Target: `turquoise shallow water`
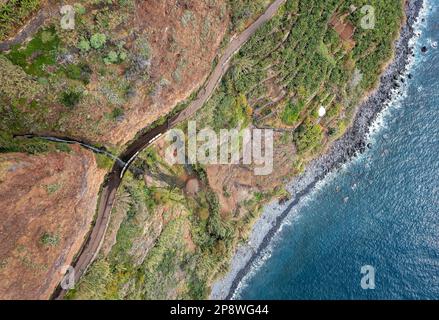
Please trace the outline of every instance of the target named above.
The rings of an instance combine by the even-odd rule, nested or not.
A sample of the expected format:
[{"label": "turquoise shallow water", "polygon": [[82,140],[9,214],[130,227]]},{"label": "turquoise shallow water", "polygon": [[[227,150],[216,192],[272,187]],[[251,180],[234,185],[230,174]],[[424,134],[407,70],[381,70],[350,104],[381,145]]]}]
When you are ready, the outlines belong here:
[{"label": "turquoise shallow water", "polygon": [[[412,79],[408,80],[407,96],[386,111],[380,128],[371,138],[373,147],[334,176],[310,195],[308,201],[288,217],[289,221],[272,241],[270,257],[252,272],[236,295],[237,298],[248,299],[439,299],[439,49],[431,48],[431,41],[439,41],[439,13],[437,1],[429,1],[433,6],[416,49],[418,59],[411,71]],[[360,284],[362,276],[360,270],[363,265],[372,265],[376,272],[376,289],[363,291]],[[421,57],[419,48],[424,45],[430,50]]]}]

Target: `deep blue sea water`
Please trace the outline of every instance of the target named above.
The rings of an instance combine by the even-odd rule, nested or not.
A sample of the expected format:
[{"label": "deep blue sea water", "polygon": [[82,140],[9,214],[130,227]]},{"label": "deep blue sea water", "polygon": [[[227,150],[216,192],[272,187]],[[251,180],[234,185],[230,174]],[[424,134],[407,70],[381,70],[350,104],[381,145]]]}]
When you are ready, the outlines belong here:
[{"label": "deep blue sea water", "polygon": [[[439,41],[439,1],[429,1],[433,8],[429,11],[427,23],[422,29],[423,34],[418,40],[416,52],[418,57],[411,71],[413,78],[408,82],[407,96],[392,106],[384,113],[379,130],[371,136],[372,149],[352,162],[312,193],[301,207],[292,212],[289,221],[272,241],[270,257],[250,274],[236,294],[237,298],[250,299],[439,299],[439,49],[431,48],[431,41]],[[360,270],[365,264],[375,267],[376,286],[375,290],[363,290],[360,285],[362,275]],[[428,45],[429,51],[421,56],[419,47]]]}]

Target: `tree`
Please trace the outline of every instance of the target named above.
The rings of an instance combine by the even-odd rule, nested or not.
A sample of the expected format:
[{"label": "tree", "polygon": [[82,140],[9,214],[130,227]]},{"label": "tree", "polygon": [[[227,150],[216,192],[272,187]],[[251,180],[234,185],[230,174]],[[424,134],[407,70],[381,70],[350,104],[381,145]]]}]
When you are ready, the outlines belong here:
[{"label": "tree", "polygon": [[287,125],[293,125],[299,120],[300,114],[303,109],[305,105],[303,101],[302,100],[295,104],[294,105],[291,101],[287,103],[281,117],[282,122]]}]

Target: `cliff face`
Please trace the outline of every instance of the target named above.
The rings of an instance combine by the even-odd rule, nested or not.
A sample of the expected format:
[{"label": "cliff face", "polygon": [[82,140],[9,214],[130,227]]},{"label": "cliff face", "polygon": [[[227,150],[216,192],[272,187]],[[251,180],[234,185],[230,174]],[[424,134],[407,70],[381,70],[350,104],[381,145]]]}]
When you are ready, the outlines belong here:
[{"label": "cliff face", "polygon": [[62,268],[70,264],[74,256],[78,252],[89,229],[94,216],[99,189],[104,177],[105,171],[98,168],[93,154],[73,145],[71,153],[55,152],[39,155],[29,155],[14,153],[0,155],[0,299],[48,299],[62,278]]},{"label": "cliff face", "polygon": [[[51,87],[38,91],[42,96],[35,100],[36,107],[31,110],[25,105],[17,107],[23,112],[17,122],[21,127],[16,128],[7,119],[16,118],[6,116],[12,109],[1,109],[2,117],[0,128],[11,135],[20,132],[45,132],[83,138],[108,145],[122,145],[134,137],[136,133],[173,109],[177,103],[186,99],[206,78],[229,23],[226,2],[222,0],[212,4],[202,1],[185,1],[162,0],[133,2],[134,9],[114,5],[111,10],[96,7],[90,2],[85,3],[85,14],[78,14],[84,24],[78,21],[78,28],[67,32],[56,27],[44,32],[44,39],[37,32],[33,44],[51,39],[56,57],[48,68],[37,69],[37,73],[48,78],[62,77],[55,83],[66,83],[82,92],[82,100],[69,110],[59,104],[68,87]],[[33,155],[18,153],[0,154],[0,299],[48,299],[61,279],[63,267],[69,265],[79,250],[91,226],[96,208],[98,193],[106,171],[98,168],[93,154],[74,146],[71,153],[49,152],[45,154]],[[87,34],[106,33],[107,41],[100,50],[91,50],[87,53],[70,50]],[[36,69],[21,70],[12,53],[4,63],[12,68],[7,77],[18,70],[32,80]],[[111,50],[128,54],[125,62],[102,63]],[[14,101],[13,93],[17,91],[16,87],[3,84],[1,88],[5,98],[5,106]],[[60,17],[56,14],[46,19],[46,25],[58,25]],[[89,72],[88,79],[80,79],[67,71],[80,68],[81,76]],[[35,66],[33,59],[38,54],[29,49],[29,65]],[[94,23],[100,19],[110,21],[107,27]],[[70,49],[66,55],[57,50],[64,46]],[[23,89],[27,92],[36,83],[32,82]],[[64,70],[68,77],[62,75],[59,70]],[[51,100],[49,92],[57,97]]]},{"label": "cliff face", "polygon": [[[11,134],[32,132],[73,137],[109,146],[122,146],[134,137],[138,132],[169,112],[179,103],[185,100],[206,80],[230,21],[225,0],[211,2],[198,0],[184,1],[167,0],[139,1],[129,0],[126,5],[120,3],[84,1],[81,14],[76,15],[76,28],[67,31],[60,27],[59,3],[48,6],[55,12],[44,19],[32,22],[32,27],[38,31],[19,47],[6,52],[0,64],[5,76],[0,87],[2,107],[0,111],[5,116],[0,119],[0,129]],[[37,78],[45,78],[44,84],[38,83]],[[27,106],[31,100],[34,107]],[[21,39],[20,33],[15,37]]]},{"label": "cliff face", "polygon": [[137,15],[133,27],[142,31],[140,38],[147,39],[150,47],[149,76],[149,82],[138,91],[136,96],[126,108],[125,119],[110,129],[106,138],[106,143],[115,144],[123,144],[133,138],[135,134],[159,118],[169,113],[176,105],[189,97],[191,93],[202,85],[208,76],[218,49],[227,29],[229,22],[225,1],[217,1],[213,6],[204,1],[188,1],[176,4],[174,0],[161,0],[159,1],[145,1],[139,2]]},{"label": "cliff face", "polygon": [[[28,54],[25,71],[14,58],[14,52],[2,63],[8,67],[7,79],[15,72],[28,76],[31,82],[22,89],[27,93],[35,85],[35,73],[55,81],[60,86],[47,84],[45,88],[38,91],[39,97],[25,97],[34,102],[34,109],[24,105],[17,105],[20,115],[15,124],[7,119],[16,119],[9,105],[14,101],[17,86],[0,86],[5,108],[1,108],[0,128],[9,134],[5,150],[16,150],[8,146],[13,134],[31,132],[75,137],[98,143],[121,146],[134,137],[136,133],[169,112],[202,84],[210,72],[212,63],[229,24],[226,2],[157,0],[153,1],[129,1],[135,7],[115,5],[96,5],[91,1],[84,2],[85,13],[78,15],[77,28],[69,31],[58,29],[60,15],[55,14],[47,18],[44,25],[34,27],[40,31],[33,36],[32,45],[22,44]],[[61,270],[73,260],[90,229],[96,207],[99,189],[106,171],[98,168],[93,154],[78,147],[72,147],[72,152],[29,155],[22,153],[0,154],[0,299],[48,299],[62,278]],[[107,40],[99,50],[90,49],[86,52],[72,49],[83,39],[99,33],[106,34]],[[60,103],[72,87],[82,94],[81,99],[68,108]],[[111,63],[103,62],[112,51],[127,54],[126,59]],[[53,60],[47,68],[34,65],[34,58],[42,55]],[[41,41],[47,47],[52,44],[51,53],[32,48]],[[104,20],[110,25],[103,27],[98,21]],[[11,139],[10,145],[15,146],[15,140]]]}]

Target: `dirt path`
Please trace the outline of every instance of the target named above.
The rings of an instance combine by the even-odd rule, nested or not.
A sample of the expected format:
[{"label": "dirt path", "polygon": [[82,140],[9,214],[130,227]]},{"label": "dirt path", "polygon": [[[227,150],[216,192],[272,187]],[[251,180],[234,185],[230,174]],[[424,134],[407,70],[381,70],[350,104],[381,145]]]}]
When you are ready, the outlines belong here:
[{"label": "dirt path", "polygon": [[[199,93],[196,99],[184,110],[164,124],[154,128],[135,140],[126,150],[120,158],[124,162],[129,164],[140,152],[153,143],[158,135],[163,134],[176,125],[188,119],[208,101],[215,89],[230,66],[230,61],[233,56],[263,24],[272,18],[276,13],[279,8],[286,0],[275,0],[257,20],[238,36],[232,40],[203,88]],[[123,168],[119,163],[115,163],[102,190],[95,223],[90,233],[76,259],[72,264],[75,271],[75,283],[77,283],[89,266],[95,259],[100,249],[106,232],[117,190],[121,183],[126,167]],[[66,291],[60,287],[54,293],[52,298],[59,299],[63,299],[65,295]]]},{"label": "dirt path", "polygon": [[201,90],[196,99],[182,112],[171,122],[171,127],[189,118],[206,103],[209,99],[220,82],[222,78],[229,68],[231,59],[233,56],[265,22],[269,21],[276,13],[279,8],[286,0],[276,0],[269,6],[263,15],[262,15],[244,31],[230,42],[222,57],[215,68],[207,82],[203,90]]}]

